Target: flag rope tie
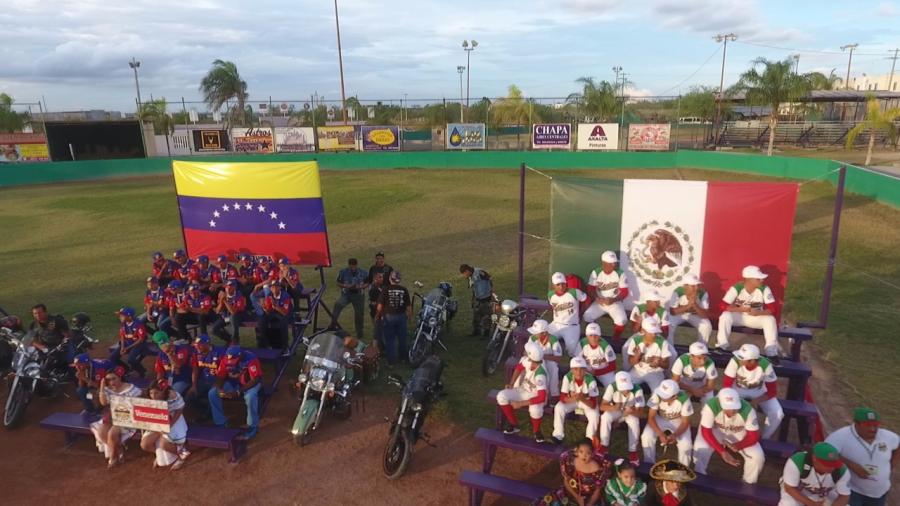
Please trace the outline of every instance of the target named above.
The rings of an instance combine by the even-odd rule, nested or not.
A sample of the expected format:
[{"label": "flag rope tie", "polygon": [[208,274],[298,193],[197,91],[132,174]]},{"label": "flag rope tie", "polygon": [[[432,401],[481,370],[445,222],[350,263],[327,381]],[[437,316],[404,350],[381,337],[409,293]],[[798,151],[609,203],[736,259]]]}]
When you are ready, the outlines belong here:
[{"label": "flag rope tie", "polygon": [[554,178],[538,170],[526,165],[526,169],[527,169],[543,176],[548,179],[552,180]]}]

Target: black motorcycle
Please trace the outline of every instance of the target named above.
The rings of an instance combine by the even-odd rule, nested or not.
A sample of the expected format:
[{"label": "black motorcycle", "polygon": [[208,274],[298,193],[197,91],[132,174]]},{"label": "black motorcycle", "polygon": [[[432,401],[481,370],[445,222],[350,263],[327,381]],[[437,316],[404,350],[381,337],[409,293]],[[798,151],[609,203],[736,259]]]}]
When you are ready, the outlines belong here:
[{"label": "black motorcycle", "polygon": [[391,480],[401,477],[405,472],[411,459],[412,449],[420,438],[428,443],[428,435],[421,431],[431,406],[444,395],[441,377],[444,365],[439,357],[431,354],[415,371],[406,383],[397,375],[389,375],[388,382],[399,387],[402,392],[402,399],[390,428],[388,442],[383,455],[383,470],[386,477]]},{"label": "black motorcycle", "polygon": [[[417,316],[416,329],[408,354],[410,366],[417,367],[438,346],[446,350],[441,338],[444,330],[458,310],[458,301],[452,298],[452,285],[448,282],[441,282],[437,287],[431,290],[423,296],[417,292],[412,295],[421,300],[422,304]],[[415,285],[420,289],[423,285],[416,280]]]},{"label": "black motorcycle", "polygon": [[483,376],[491,376],[502,362],[515,348],[514,330],[524,321],[525,310],[519,307],[515,301],[506,300],[495,306],[498,310],[490,316],[492,324],[491,336],[482,365]]}]

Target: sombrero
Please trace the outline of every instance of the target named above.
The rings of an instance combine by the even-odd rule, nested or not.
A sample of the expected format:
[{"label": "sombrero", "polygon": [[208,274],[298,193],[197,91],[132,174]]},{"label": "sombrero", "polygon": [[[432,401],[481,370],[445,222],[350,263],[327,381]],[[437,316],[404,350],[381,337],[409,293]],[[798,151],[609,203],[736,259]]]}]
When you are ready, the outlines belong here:
[{"label": "sombrero", "polygon": [[650,477],[655,480],[662,481],[671,481],[683,483],[687,483],[696,479],[696,474],[693,470],[677,461],[667,459],[658,462],[651,467],[650,473]]}]

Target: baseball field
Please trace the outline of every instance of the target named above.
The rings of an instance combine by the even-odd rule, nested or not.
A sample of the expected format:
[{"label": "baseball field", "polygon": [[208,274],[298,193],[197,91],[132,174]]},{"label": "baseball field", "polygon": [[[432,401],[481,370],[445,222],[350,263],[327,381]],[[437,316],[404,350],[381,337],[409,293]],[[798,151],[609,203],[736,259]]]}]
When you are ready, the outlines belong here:
[{"label": "baseball field", "polygon": [[[333,264],[341,268],[349,257],[357,257],[365,268],[378,250],[385,251],[388,263],[402,271],[407,287],[416,279],[428,286],[445,279],[454,283],[461,308],[450,328],[444,380],[449,394],[437,411],[430,431],[435,448],[419,444],[408,477],[389,483],[381,476],[380,459],[388,428],[382,419],[393,412],[397,393],[385,385],[366,386],[365,405],[347,422],[329,420],[310,448],[294,448],[289,441],[289,425],[297,405],[286,387],[278,392],[264,419],[259,437],[251,442],[248,455],[236,466],[229,466],[217,451],[200,451],[180,473],[150,473],[151,458],[130,447],[128,463],[109,472],[87,437],[63,451],[59,434],[40,430],[36,423],[49,412],[78,410],[76,399],[36,399],[29,408],[24,429],[0,433],[0,472],[9,504],[52,498],[67,490],[65,502],[83,502],[101,496],[113,501],[154,498],[166,502],[189,499],[196,503],[262,504],[271,499],[288,497],[296,504],[351,504],[364,496],[367,504],[461,504],[466,496],[456,481],[461,470],[480,468],[480,449],[469,436],[476,427],[492,425],[494,412],[484,399],[486,391],[502,386],[501,374],[485,379],[479,373],[484,342],[470,336],[468,292],[456,269],[463,261],[490,271],[499,296],[515,296],[518,205],[517,171],[395,170],[321,173]],[[27,319],[29,306],[44,301],[53,313],[89,312],[97,336],[110,343],[119,326],[113,312],[123,305],[140,306],[153,250],[168,252],[183,246],[172,178],[154,178],[0,189],[0,306]],[[828,430],[847,424],[852,406],[866,404],[880,411],[886,428],[900,428],[900,399],[896,395],[896,361],[900,353],[896,319],[900,311],[900,211],[850,194],[845,201],[828,328],[804,346],[805,358],[813,365],[813,391]],[[802,184],[796,214],[785,312],[788,323],[817,319],[832,219],[834,186],[814,181]],[[623,171],[566,171],[584,177],[713,180],[765,180],[758,176],[708,171],[647,169]],[[544,238],[550,235],[549,180],[532,173],[527,178],[526,230]],[[549,246],[544,240],[526,238],[526,293],[546,293]],[[499,456],[497,470],[507,476],[554,485],[555,463]],[[768,465],[762,481],[773,487],[781,470]],[[302,270],[307,286],[318,285],[313,270]],[[339,294],[331,286],[324,297],[330,306]],[[352,328],[352,310],[346,310],[341,323]],[[333,283],[337,268],[326,270],[328,281]],[[247,331],[242,343],[252,345],[252,332]],[[736,480],[738,474],[728,469],[723,474]]]}]

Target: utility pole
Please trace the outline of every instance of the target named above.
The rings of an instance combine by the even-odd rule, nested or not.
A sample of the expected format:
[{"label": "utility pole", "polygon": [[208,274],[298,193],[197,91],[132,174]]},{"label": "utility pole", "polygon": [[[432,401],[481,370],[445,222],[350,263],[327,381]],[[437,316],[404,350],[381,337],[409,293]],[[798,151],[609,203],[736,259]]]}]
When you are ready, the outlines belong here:
[{"label": "utility pole", "polygon": [[624,116],[626,99],[625,98],[625,86],[627,77],[627,73],[621,71],[622,86],[621,90],[622,96],[622,106],[620,120],[620,126],[624,127]]},{"label": "utility pole", "polygon": [[472,50],[473,52],[478,45],[478,42],[474,40],[469,41],[465,39],[462,43],[462,46],[467,55],[467,63],[466,67],[467,71],[466,96],[466,108],[468,108],[469,104],[470,81],[471,71],[470,57]]},{"label": "utility pole", "polygon": [[342,103],[342,116],[344,125],[347,125],[347,118],[346,101],[343,69],[341,41],[339,24],[338,7],[337,0],[334,0],[335,15],[337,39],[338,52],[341,89]]},{"label": "utility pole", "polygon": [[849,56],[846,76],[845,85],[845,89],[850,89],[850,72],[852,60],[852,55],[854,50],[858,47],[858,43],[855,43],[842,46],[841,47],[842,52],[849,49]]},{"label": "utility pole", "polygon": [[463,102],[463,73],[467,68],[464,66],[457,66],[457,71],[459,75],[460,85],[460,123],[464,123]]},{"label": "utility pole", "polygon": [[[623,69],[623,67],[619,66],[613,66],[612,69],[615,74],[615,93],[618,93],[618,90],[619,76]],[[624,92],[623,94],[623,101],[624,99]]]},{"label": "utility pole", "polygon": [[898,52],[900,52],[900,48],[896,48],[893,50],[894,54],[893,57],[887,58],[892,60],[892,65],[889,79],[887,87],[887,91],[892,91],[891,88],[893,81],[894,74],[896,62],[898,58]]},{"label": "utility pole", "polygon": [[714,122],[715,133],[714,137],[716,146],[718,146],[720,129],[719,125],[721,117],[721,105],[724,89],[724,72],[727,49],[727,41],[736,41],[737,35],[733,33],[729,33],[727,34],[717,34],[713,39],[718,43],[723,43],[723,53],[720,77],[720,87],[716,102],[717,102],[715,121]]},{"label": "utility pole", "polygon": [[127,62],[134,73],[138,110],[138,114],[140,114],[141,100],[139,83],[138,76],[138,69],[142,62],[138,61],[133,57],[131,61]]}]

